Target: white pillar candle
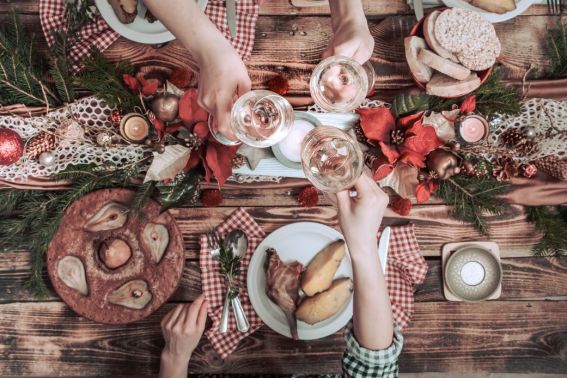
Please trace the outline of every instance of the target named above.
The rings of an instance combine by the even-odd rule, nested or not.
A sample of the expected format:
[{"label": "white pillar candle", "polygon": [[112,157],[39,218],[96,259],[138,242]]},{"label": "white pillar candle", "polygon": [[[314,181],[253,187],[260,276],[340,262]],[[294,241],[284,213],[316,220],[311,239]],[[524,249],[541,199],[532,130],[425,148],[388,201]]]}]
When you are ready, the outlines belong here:
[{"label": "white pillar candle", "polygon": [[478,142],[482,140],[487,137],[488,131],[488,124],[485,119],[479,116],[475,115],[471,115],[466,117],[462,120],[460,124],[459,131],[461,137],[465,142],[473,144]]},{"label": "white pillar candle", "polygon": [[315,127],[312,123],[302,119],[297,119],[294,123],[291,130],[287,136],[278,146],[282,155],[290,161],[293,162],[301,162],[301,145],[307,133]]}]

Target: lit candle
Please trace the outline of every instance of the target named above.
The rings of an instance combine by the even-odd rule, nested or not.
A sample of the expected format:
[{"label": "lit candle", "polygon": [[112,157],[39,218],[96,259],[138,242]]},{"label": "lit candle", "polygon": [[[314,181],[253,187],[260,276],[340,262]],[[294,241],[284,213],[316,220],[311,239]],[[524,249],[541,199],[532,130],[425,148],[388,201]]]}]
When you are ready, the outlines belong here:
[{"label": "lit candle", "polygon": [[488,134],[488,125],[487,121],[483,118],[477,115],[470,115],[461,119],[459,127],[459,134],[463,141],[467,143],[473,144],[478,142],[484,139]]},{"label": "lit candle", "polygon": [[287,136],[278,146],[282,155],[287,159],[292,162],[301,162],[301,145],[307,133],[315,127],[312,123],[302,119],[297,119],[294,123],[291,130]]},{"label": "lit candle", "polygon": [[149,133],[149,129],[150,125],[146,118],[136,113],[132,113],[127,115],[123,117],[120,127],[120,132],[123,137],[127,140],[134,143],[140,143],[145,140]]}]

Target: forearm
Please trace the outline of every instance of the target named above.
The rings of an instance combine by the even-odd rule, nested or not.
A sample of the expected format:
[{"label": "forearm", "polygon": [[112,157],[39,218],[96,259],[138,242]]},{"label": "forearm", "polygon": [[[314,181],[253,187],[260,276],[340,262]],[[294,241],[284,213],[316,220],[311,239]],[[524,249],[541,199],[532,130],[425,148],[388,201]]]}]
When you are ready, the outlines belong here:
[{"label": "forearm", "polygon": [[354,277],[354,312],[353,319],[354,333],[360,345],[370,350],[379,350],[387,348],[391,345],[393,337],[393,321],[391,305],[385,280],[377,252],[377,240],[364,246],[349,245],[353,267]]},{"label": "forearm", "polygon": [[200,66],[213,52],[225,49],[233,48],[216,27],[200,9],[195,1],[179,0],[144,0],[144,2],[153,15],[159,19],[176,37],[197,61]]},{"label": "forearm", "polygon": [[161,355],[159,377],[162,378],[186,378],[188,374],[188,361],[178,359],[174,358],[164,350]]},{"label": "forearm", "polygon": [[329,0],[330,5],[332,26],[332,27],[335,32],[341,23],[346,22],[362,22],[366,23],[366,19],[363,8],[362,4],[362,0]]}]

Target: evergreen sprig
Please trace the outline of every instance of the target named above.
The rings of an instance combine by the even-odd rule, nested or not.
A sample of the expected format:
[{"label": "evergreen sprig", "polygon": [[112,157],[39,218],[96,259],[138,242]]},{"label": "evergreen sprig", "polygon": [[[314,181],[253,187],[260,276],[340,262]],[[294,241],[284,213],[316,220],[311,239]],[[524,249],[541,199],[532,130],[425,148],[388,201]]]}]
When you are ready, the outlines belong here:
[{"label": "evergreen sprig", "polygon": [[533,251],[536,256],[563,256],[567,255],[567,208],[564,206],[550,207],[540,206],[542,207],[524,207],[527,214],[527,220],[534,224],[535,228],[539,231],[544,234],[534,247]]},{"label": "evergreen sprig", "polygon": [[232,246],[227,245],[224,240],[220,239],[220,253],[219,257],[220,269],[221,273],[225,278],[227,282],[229,290],[229,296],[232,300],[238,293],[238,285],[236,279],[240,272],[241,261],[240,257],[233,254]]},{"label": "evergreen sprig", "polygon": [[457,219],[465,222],[472,223],[479,232],[484,235],[489,235],[488,229],[486,225],[487,219],[487,214],[500,215],[504,215],[508,205],[498,197],[506,193],[509,189],[509,185],[489,178],[471,178],[460,175],[446,180],[440,181],[439,190],[434,194],[452,207],[452,215]]},{"label": "evergreen sprig", "polygon": [[556,79],[567,78],[567,24],[560,20],[558,21],[558,27],[549,31],[547,38],[547,51],[551,64],[551,68],[544,76],[550,79]]}]

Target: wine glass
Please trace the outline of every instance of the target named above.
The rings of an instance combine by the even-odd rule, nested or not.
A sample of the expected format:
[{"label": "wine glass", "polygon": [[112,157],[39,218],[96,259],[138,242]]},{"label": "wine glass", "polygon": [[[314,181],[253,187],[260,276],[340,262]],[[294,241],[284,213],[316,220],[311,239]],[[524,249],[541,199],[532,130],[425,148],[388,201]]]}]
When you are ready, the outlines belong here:
[{"label": "wine glass", "polygon": [[283,140],[291,130],[294,120],[293,108],[287,100],[281,96],[273,92],[265,90],[253,90],[245,94],[236,100],[231,111],[231,126],[234,133],[238,139],[237,141],[231,140],[219,133],[214,131],[215,128],[211,127],[213,120],[209,119],[209,127],[214,137],[221,143],[227,145],[236,145],[242,143],[255,147],[262,148],[273,146]]},{"label": "wine glass", "polygon": [[361,105],[367,95],[374,85],[375,73],[372,65],[369,61],[362,65],[350,58],[339,56],[332,56],[321,61],[313,71],[310,81],[310,92],[316,104],[326,111],[343,113],[352,111]]},{"label": "wine glass", "polygon": [[303,169],[306,176],[314,186],[324,192],[333,193],[348,189],[353,186],[356,181],[363,171],[364,161],[362,152],[356,140],[344,131],[335,127],[327,126],[319,126],[310,131],[303,140],[301,157]]}]

